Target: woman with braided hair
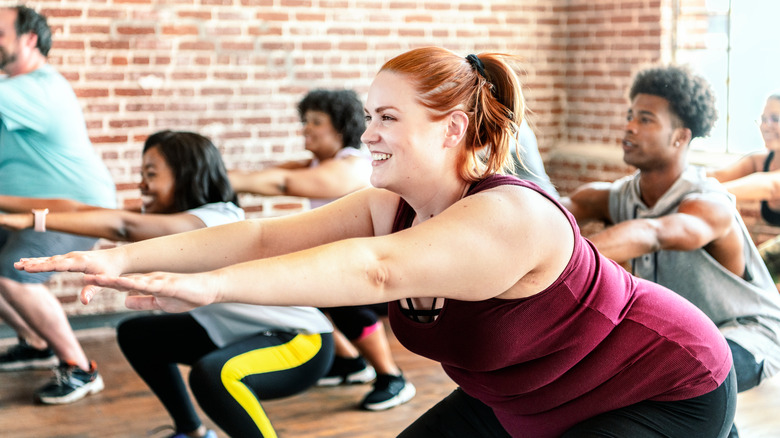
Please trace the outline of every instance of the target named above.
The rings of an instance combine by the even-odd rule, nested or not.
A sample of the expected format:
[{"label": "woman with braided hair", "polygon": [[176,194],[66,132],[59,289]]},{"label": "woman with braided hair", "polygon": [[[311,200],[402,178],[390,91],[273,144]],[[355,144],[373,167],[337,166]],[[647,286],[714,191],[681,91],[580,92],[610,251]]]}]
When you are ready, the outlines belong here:
[{"label": "woman with braided hair", "polygon": [[[713,323],[698,309],[666,288],[634,277],[598,253],[580,234],[573,216],[534,183],[501,174],[523,113],[523,99],[519,82],[507,55],[487,53],[464,58],[445,49],[429,47],[408,51],[385,63],[370,87],[365,108],[367,127],[362,139],[373,155],[372,185],[320,208],[293,216],[243,222],[103,251],[21,260],[16,268],[31,271],[63,270],[87,273],[81,299],[86,303],[103,287],[134,291],[125,301],[130,308],[181,311],[215,302],[241,302],[270,305],[311,305],[321,307],[389,302],[389,321],[399,341],[413,352],[437,361],[460,387],[403,431],[400,437],[574,437],[611,436],[726,437],[733,421],[736,392],[729,348]],[[199,249],[208,246],[208,257]]]}]

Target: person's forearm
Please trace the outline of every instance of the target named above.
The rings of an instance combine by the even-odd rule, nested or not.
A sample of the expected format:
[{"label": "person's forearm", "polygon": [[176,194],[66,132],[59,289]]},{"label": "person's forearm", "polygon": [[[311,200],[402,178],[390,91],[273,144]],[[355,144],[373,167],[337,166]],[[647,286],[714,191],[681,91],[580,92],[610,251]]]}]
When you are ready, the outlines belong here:
[{"label": "person's forearm", "polygon": [[[349,239],[280,256],[241,263],[214,270],[186,275],[147,269],[132,259],[140,254],[126,251],[131,245],[100,251],[99,260],[94,260],[95,255],[92,250],[81,257],[72,257],[57,261],[56,259],[20,261],[16,266],[32,272],[39,272],[35,264],[44,263],[44,270],[51,269],[54,262],[57,270],[73,270],[97,275],[85,275],[84,280],[86,285],[81,294],[81,302],[88,304],[101,287],[140,293],[127,295],[125,304],[131,309],[157,309],[169,312],[179,312],[214,303],[225,302],[280,306],[300,305],[304,306],[327,307],[368,304],[387,302],[405,296],[418,296],[398,283],[408,283],[408,277],[401,275],[402,281],[390,277],[389,272],[398,270],[385,267],[389,262],[358,242],[362,239]],[[430,291],[427,280],[425,288],[416,288],[416,292]],[[343,260],[336,270],[333,265],[333,260]],[[134,275],[119,275],[123,273],[130,274],[137,271],[151,271]],[[424,275],[427,279],[431,270],[425,269]],[[438,291],[434,291],[434,296],[445,296]]]},{"label": "person's forearm", "polygon": [[631,259],[659,250],[659,243],[656,234],[649,223],[645,223],[633,221],[635,223],[621,223],[607,228],[600,232],[588,237],[588,238],[596,247],[601,254],[621,264],[631,260]]},{"label": "person's forearm", "polygon": [[230,172],[229,177],[231,184],[236,192],[245,192],[268,196],[277,196],[286,194],[287,190],[287,169],[272,168],[259,171],[251,172]]},{"label": "person's forearm", "polygon": [[128,240],[125,224],[123,216],[126,214],[133,214],[122,210],[104,209],[100,208],[87,211],[53,213],[48,215],[46,219],[46,226],[47,230],[57,231],[92,237],[104,238],[116,241],[124,241]]},{"label": "person's forearm", "polygon": [[178,272],[182,273],[208,271],[274,254],[273,248],[263,248],[261,225],[252,219],[235,223],[150,239],[121,246],[126,262],[124,273],[134,272],[138,273],[156,271]]},{"label": "person's forearm", "polygon": [[48,208],[50,212],[77,211],[90,209],[94,207],[75,201],[67,199],[58,199],[34,198],[4,195],[0,195],[0,210],[9,213],[27,213],[34,209],[43,209]]},{"label": "person's forearm", "polygon": [[762,174],[752,174],[745,177],[724,183],[723,186],[740,201],[752,201],[771,200],[780,198],[780,174],[760,173]]},{"label": "person's forearm", "polygon": [[[389,279],[378,278],[378,258],[357,240],[351,239],[290,254],[228,266],[210,273],[218,288],[219,302],[236,302],[283,306],[290,305],[302,305],[320,307],[330,307],[381,303],[397,298],[389,295]],[[333,260],[343,260],[335,269]]]}]

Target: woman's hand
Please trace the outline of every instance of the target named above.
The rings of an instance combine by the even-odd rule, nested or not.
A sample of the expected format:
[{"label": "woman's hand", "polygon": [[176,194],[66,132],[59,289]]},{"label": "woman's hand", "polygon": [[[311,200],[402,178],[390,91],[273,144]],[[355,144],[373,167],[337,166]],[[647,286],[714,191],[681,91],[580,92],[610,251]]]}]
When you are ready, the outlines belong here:
[{"label": "woman's hand", "polygon": [[[80,251],[48,257],[30,258],[24,258],[13,264],[16,269],[32,273],[43,272],[78,272],[89,274],[112,276],[119,276],[122,272],[121,254],[115,249],[87,251]],[[81,292],[82,300],[85,304],[90,300],[84,300],[84,296],[92,297],[98,288],[87,283]]]},{"label": "woman's hand", "polygon": [[[126,299],[125,304],[128,308],[138,310],[162,310],[168,312],[184,312],[200,306],[211,304],[217,300],[218,288],[216,284],[214,273],[181,274],[161,272],[144,274],[136,274],[121,276],[93,275],[86,275],[83,280],[89,285],[109,288],[130,292]],[[82,302],[86,304],[92,299],[93,293],[85,287],[81,295]]]}]

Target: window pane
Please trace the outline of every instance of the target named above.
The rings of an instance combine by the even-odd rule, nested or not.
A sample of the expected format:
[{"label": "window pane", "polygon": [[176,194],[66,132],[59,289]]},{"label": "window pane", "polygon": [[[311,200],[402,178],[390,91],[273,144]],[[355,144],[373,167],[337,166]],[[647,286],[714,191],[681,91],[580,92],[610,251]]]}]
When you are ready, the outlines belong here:
[{"label": "window pane", "polygon": [[759,118],[764,106],[766,96],[773,90],[780,88],[780,55],[776,36],[776,31],[780,25],[780,2],[761,0],[741,0],[733,2],[731,42],[732,48],[731,63],[731,83],[729,111],[730,115],[729,138],[729,151],[743,154],[750,151],[758,150],[764,147],[758,127],[755,121]]},{"label": "window pane", "polygon": [[696,138],[691,144],[691,148],[713,152],[724,152],[727,148],[727,133],[726,129],[727,107],[727,83],[728,61],[727,52],[723,50],[679,50],[677,54],[677,62],[684,65],[688,65],[693,71],[707,79],[710,83],[716,96],[716,106],[718,113],[718,119],[709,136],[705,138]]},{"label": "window pane", "polygon": [[716,95],[719,118],[709,138],[695,140],[693,147],[715,152],[729,152],[741,155],[764,147],[756,121],[762,112],[766,96],[772,91],[780,89],[780,55],[774,31],[780,26],[780,1],[768,0],[681,0],[677,25],[678,37],[675,58],[677,63],[690,65],[692,69],[709,80]]}]

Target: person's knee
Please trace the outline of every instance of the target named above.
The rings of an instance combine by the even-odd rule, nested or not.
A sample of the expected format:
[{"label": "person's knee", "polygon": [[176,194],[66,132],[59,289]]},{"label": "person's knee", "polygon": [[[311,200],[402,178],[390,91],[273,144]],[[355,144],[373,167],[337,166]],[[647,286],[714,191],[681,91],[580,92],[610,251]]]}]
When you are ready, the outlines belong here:
[{"label": "person's knee", "polygon": [[126,320],[119,323],[116,330],[117,336],[117,342],[122,352],[127,356],[135,351],[138,347],[143,345],[143,338],[145,338],[145,334],[141,332],[139,325],[132,319]]},{"label": "person's knee", "polygon": [[40,313],[52,309],[56,310],[61,309],[61,305],[58,299],[50,294],[48,287],[42,283],[24,283],[13,280],[6,277],[0,277],[0,298],[13,307],[17,309],[25,309],[29,312],[36,312]]},{"label": "person's knee", "polygon": [[764,363],[763,361],[757,361],[754,355],[736,342],[726,339],[731,351],[734,363],[734,369],[736,373],[737,387],[737,392],[742,392],[750,389],[760,384],[762,376]]},{"label": "person's knee", "polygon": [[359,307],[344,308],[331,312],[331,318],[338,329],[346,336],[348,340],[353,341],[362,337],[366,329],[373,326],[379,322],[378,316],[374,311],[367,307]]},{"label": "person's knee", "polygon": [[222,367],[223,363],[213,358],[206,355],[192,365],[189,374],[189,384],[193,394],[198,399],[211,396],[216,391],[223,387],[222,382],[224,378],[229,378],[229,376],[223,376]]},{"label": "person's knee", "polygon": [[24,283],[4,276],[0,276],[0,293],[5,297],[14,297],[25,293],[32,289],[37,289],[48,290],[44,283]]}]

